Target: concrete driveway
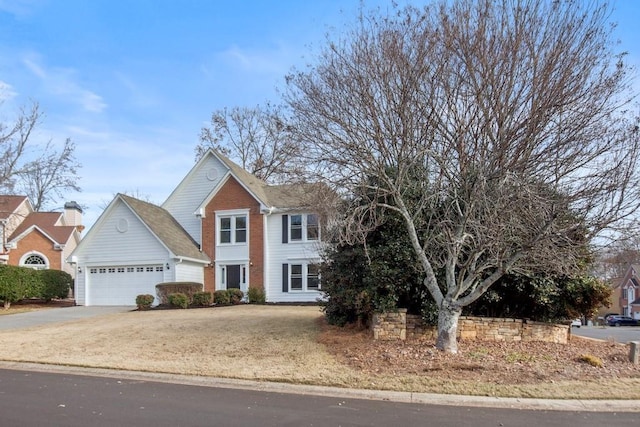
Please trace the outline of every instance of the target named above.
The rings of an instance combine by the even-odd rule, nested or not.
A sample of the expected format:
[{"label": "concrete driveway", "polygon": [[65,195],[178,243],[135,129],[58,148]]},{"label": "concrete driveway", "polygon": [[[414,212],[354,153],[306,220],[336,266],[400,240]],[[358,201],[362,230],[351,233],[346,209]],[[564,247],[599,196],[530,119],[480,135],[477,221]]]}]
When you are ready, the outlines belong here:
[{"label": "concrete driveway", "polygon": [[5,330],[25,328],[46,324],[57,323],[115,313],[135,310],[136,306],[72,306],[74,307],[54,308],[34,311],[9,315],[0,316],[0,330]]}]

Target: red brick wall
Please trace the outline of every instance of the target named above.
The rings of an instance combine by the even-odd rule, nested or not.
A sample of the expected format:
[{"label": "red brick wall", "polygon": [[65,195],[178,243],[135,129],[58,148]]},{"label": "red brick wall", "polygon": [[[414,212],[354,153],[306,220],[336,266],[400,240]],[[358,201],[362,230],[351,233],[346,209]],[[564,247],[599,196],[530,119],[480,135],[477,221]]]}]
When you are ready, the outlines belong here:
[{"label": "red brick wall", "polygon": [[[249,209],[249,233],[248,233],[250,265],[249,278],[251,286],[263,288],[264,276],[264,258],[263,254],[264,242],[263,216],[260,212],[260,204],[231,176],[204,210],[206,216],[203,220],[202,241],[202,250],[215,262],[216,224],[215,211],[241,209]],[[205,268],[205,291],[215,291],[215,267]]]},{"label": "red brick wall", "polygon": [[50,269],[62,270],[61,259],[62,252],[53,249],[53,242],[47,238],[40,232],[38,230],[34,230],[18,242],[18,246],[17,249],[12,249],[9,254],[9,259],[8,264],[18,266],[24,254],[35,251],[45,256],[48,260]]}]

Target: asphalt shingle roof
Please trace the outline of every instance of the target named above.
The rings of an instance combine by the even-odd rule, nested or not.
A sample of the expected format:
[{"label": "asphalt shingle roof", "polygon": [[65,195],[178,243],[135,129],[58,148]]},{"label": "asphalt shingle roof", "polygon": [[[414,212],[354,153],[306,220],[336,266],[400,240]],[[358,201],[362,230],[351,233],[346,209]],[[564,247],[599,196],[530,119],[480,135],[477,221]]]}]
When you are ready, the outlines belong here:
[{"label": "asphalt shingle roof", "polygon": [[17,209],[20,204],[24,202],[27,198],[26,196],[6,195],[0,195],[0,219],[8,219],[11,214]]},{"label": "asphalt shingle roof", "polygon": [[75,226],[64,226],[56,225],[63,214],[59,212],[32,212],[23,220],[13,233],[9,240],[14,239],[31,227],[36,226],[44,232],[57,243],[62,244],[66,244],[69,240],[76,228]]},{"label": "asphalt shingle roof", "polygon": [[118,194],[121,198],[140,218],[169,249],[175,255],[203,261],[210,262],[209,257],[200,250],[198,245],[168,211],[156,205],[122,194]]},{"label": "asphalt shingle roof", "polygon": [[234,176],[262,203],[266,206],[270,207],[290,209],[307,207],[311,205],[312,198],[318,191],[320,184],[299,183],[276,185],[270,185],[248,172],[220,153],[216,151],[215,154],[231,171]]}]

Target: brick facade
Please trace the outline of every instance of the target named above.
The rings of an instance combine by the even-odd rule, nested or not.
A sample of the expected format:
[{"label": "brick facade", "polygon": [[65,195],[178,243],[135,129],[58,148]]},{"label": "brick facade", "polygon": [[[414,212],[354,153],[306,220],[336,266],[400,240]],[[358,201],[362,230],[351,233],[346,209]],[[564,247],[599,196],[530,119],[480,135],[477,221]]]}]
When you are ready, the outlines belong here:
[{"label": "brick facade", "polygon": [[205,269],[204,286],[206,291],[215,291],[215,272],[216,216],[217,211],[244,209],[249,209],[249,229],[248,236],[250,264],[249,268],[250,286],[264,289],[264,231],[263,216],[260,212],[260,205],[250,193],[231,176],[205,208],[205,217],[202,224],[202,250],[212,259],[212,267]]},{"label": "brick facade", "polygon": [[25,254],[35,252],[40,254],[46,257],[49,263],[48,269],[63,270],[62,260],[61,262],[62,251],[54,249],[54,244],[50,239],[45,236],[38,230],[34,230],[23,238],[20,241],[16,249],[11,250],[8,265],[20,266],[20,261]]}]

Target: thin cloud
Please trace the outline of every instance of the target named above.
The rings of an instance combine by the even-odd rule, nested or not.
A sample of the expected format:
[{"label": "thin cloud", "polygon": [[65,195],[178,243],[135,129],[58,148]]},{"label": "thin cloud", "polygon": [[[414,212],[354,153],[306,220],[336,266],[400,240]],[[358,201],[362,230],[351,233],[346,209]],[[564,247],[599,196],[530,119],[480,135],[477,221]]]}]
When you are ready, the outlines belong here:
[{"label": "thin cloud", "polygon": [[218,55],[227,64],[251,73],[284,74],[290,67],[292,63],[291,51],[281,44],[276,49],[264,50],[253,50],[243,49],[236,45],[231,46],[227,49]]},{"label": "thin cloud", "polygon": [[89,90],[82,87],[76,80],[76,71],[72,69],[56,67],[49,70],[41,64],[40,58],[34,54],[24,55],[22,62],[30,72],[41,80],[46,90],[51,93],[71,100],[89,112],[100,113],[106,109],[107,105],[101,96]]},{"label": "thin cloud", "polygon": [[32,13],[36,6],[37,6],[43,2],[40,0],[0,0],[0,11],[4,11],[17,17],[23,17],[28,15]]},{"label": "thin cloud", "polygon": [[9,100],[17,96],[18,94],[17,92],[13,90],[13,87],[9,84],[5,82],[0,80],[0,102]]},{"label": "thin cloud", "polygon": [[138,84],[128,75],[122,72],[116,71],[115,76],[116,78],[126,90],[128,94],[129,100],[135,106],[144,108],[158,105],[160,102],[157,95],[145,89]]}]

